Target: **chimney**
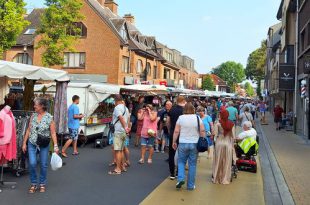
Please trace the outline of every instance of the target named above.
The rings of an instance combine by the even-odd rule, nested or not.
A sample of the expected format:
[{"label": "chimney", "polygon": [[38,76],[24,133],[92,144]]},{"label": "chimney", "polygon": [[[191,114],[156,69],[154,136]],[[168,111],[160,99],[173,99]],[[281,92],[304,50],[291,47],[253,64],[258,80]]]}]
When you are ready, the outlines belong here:
[{"label": "chimney", "polygon": [[135,23],[135,17],[131,14],[125,14],[123,18],[128,22],[134,25]]},{"label": "chimney", "polygon": [[[117,15],[118,13],[118,4],[113,0],[105,0],[104,6],[110,9],[113,13]],[[100,0],[103,1],[104,3],[104,0]]]}]

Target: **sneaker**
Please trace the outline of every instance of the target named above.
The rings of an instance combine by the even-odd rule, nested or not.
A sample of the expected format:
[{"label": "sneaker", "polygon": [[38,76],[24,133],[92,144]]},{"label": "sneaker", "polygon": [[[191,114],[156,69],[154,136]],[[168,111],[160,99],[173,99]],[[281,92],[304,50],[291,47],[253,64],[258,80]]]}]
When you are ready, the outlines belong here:
[{"label": "sneaker", "polygon": [[160,152],[157,148],[155,151],[155,153],[159,153]]},{"label": "sneaker", "polygon": [[196,189],[196,188],[195,184],[193,188],[187,188],[187,190],[192,191]]},{"label": "sneaker", "polygon": [[181,182],[177,182],[176,187],[178,189],[182,188],[182,186],[186,183],[183,181],[179,181]]},{"label": "sneaker", "polygon": [[163,151],[162,149],[161,153],[165,153],[164,149]]},{"label": "sneaker", "polygon": [[170,175],[170,180],[175,180],[176,177],[174,175]]}]

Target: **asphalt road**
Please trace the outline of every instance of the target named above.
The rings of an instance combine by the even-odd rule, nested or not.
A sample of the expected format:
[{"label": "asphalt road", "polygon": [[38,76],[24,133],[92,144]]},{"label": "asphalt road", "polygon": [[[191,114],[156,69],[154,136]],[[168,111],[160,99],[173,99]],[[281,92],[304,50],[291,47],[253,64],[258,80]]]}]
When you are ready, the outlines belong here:
[{"label": "asphalt road", "polygon": [[0,205],[65,205],[69,204],[80,205],[90,205],[97,204],[118,205],[122,204],[131,205],[137,205],[153,191],[168,175],[168,165],[165,161],[167,154],[155,154],[152,165],[145,164],[140,166],[138,163],[140,153],[138,149],[131,147],[131,158],[132,164],[127,173],[117,176],[112,176],[108,175],[109,168],[108,165],[111,160],[111,150],[109,146],[103,149],[95,149],[90,145],[80,149],[80,155],[77,157],[69,156],[69,158],[65,159],[66,165],[58,171],[49,170],[48,175],[48,181],[47,192],[43,194],[37,193],[32,195],[28,194],[29,182],[29,175],[27,174],[18,178],[9,173],[5,173],[5,181],[13,180],[18,183],[16,190],[4,189],[0,196]]}]

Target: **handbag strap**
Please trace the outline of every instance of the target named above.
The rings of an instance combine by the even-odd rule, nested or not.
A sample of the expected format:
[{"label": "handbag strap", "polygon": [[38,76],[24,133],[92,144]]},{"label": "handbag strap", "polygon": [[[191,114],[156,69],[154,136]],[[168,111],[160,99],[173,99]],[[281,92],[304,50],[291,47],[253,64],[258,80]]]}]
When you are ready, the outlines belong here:
[{"label": "handbag strap", "polygon": [[246,112],[244,112],[245,115],[248,121],[250,121],[248,117]]},{"label": "handbag strap", "polygon": [[197,118],[198,130],[198,134],[200,137],[200,121],[198,116],[196,116]]}]

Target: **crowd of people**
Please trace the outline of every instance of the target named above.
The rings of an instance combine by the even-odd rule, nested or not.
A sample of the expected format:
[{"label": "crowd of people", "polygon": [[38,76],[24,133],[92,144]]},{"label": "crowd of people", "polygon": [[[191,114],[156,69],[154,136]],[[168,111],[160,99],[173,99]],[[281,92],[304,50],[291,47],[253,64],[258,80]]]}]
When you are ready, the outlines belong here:
[{"label": "crowd of people", "polygon": [[[117,145],[112,146],[112,152],[116,152],[123,151],[119,158],[113,157],[113,161],[110,165],[111,167],[116,166],[108,173],[111,175],[121,175],[130,164],[128,160],[128,156],[125,152],[129,153],[128,148],[128,142],[131,135],[134,136],[134,143],[136,147],[141,146],[141,158],[137,160],[139,164],[147,163],[152,165],[154,153],[164,153],[168,152],[168,161],[171,181],[177,178],[176,188],[181,188],[185,183],[185,168],[188,167],[187,185],[187,189],[191,190],[195,189],[195,180],[198,155],[197,144],[199,138],[202,137],[206,139],[208,144],[208,158],[213,160],[213,172],[212,179],[213,183],[222,184],[229,184],[231,179],[231,167],[237,152],[239,157],[243,150],[243,146],[235,148],[235,143],[245,141],[246,137],[256,140],[255,122],[256,112],[259,111],[262,115],[266,111],[266,107],[265,103],[258,103],[251,101],[234,102],[223,99],[207,99],[202,101],[196,98],[187,98],[183,96],[178,96],[174,100],[168,99],[163,103],[163,107],[160,107],[145,103],[145,98],[142,96],[138,97],[137,101],[130,106],[131,114],[127,116],[126,103],[120,95],[115,97],[116,106],[113,115],[112,123],[115,128],[118,127],[110,137],[113,141],[117,140]],[[242,127],[241,133],[237,135],[236,130],[237,124]],[[118,108],[121,105],[123,107],[120,111]],[[120,141],[118,136],[122,136]]]},{"label": "crowd of people", "polygon": [[[167,99],[162,105],[157,98],[157,103],[146,103],[145,96],[139,96],[136,101],[130,101],[130,105],[121,95],[114,96],[115,104],[109,135],[109,144],[111,144],[112,152],[109,175],[120,175],[131,166],[129,146],[131,135],[134,145],[141,148],[141,158],[136,160],[140,164],[153,164],[153,153],[168,153],[168,161],[171,181],[177,179],[176,188],[181,188],[185,183],[186,166],[188,168],[187,185],[187,190],[194,190],[198,155],[197,144],[200,138],[205,138],[208,145],[208,159],[213,160],[212,173],[212,182],[218,184],[229,184],[231,180],[231,168],[236,158],[249,151],[249,145],[254,145],[256,140],[255,120],[260,112],[261,119],[265,117],[267,106],[265,102],[256,102],[251,100],[239,101],[232,101],[224,98],[203,100],[181,96]],[[68,117],[69,139],[59,151],[53,118],[47,111],[48,103],[45,98],[36,98],[34,105],[35,112],[31,118],[29,126],[24,139],[22,148],[24,152],[28,151],[30,176],[31,185],[28,193],[35,193],[38,189],[42,194],[46,189],[49,146],[49,142],[53,141],[54,152],[59,153],[67,159],[67,148],[73,143],[73,156],[79,155],[77,144],[80,122],[85,116],[79,112],[79,96],[75,95],[68,110]],[[281,128],[279,122],[285,120],[283,108],[278,105],[274,110],[274,114],[277,130]],[[37,152],[40,157],[40,175],[38,181],[37,172]],[[236,134],[236,126],[241,126],[241,132]]]}]

